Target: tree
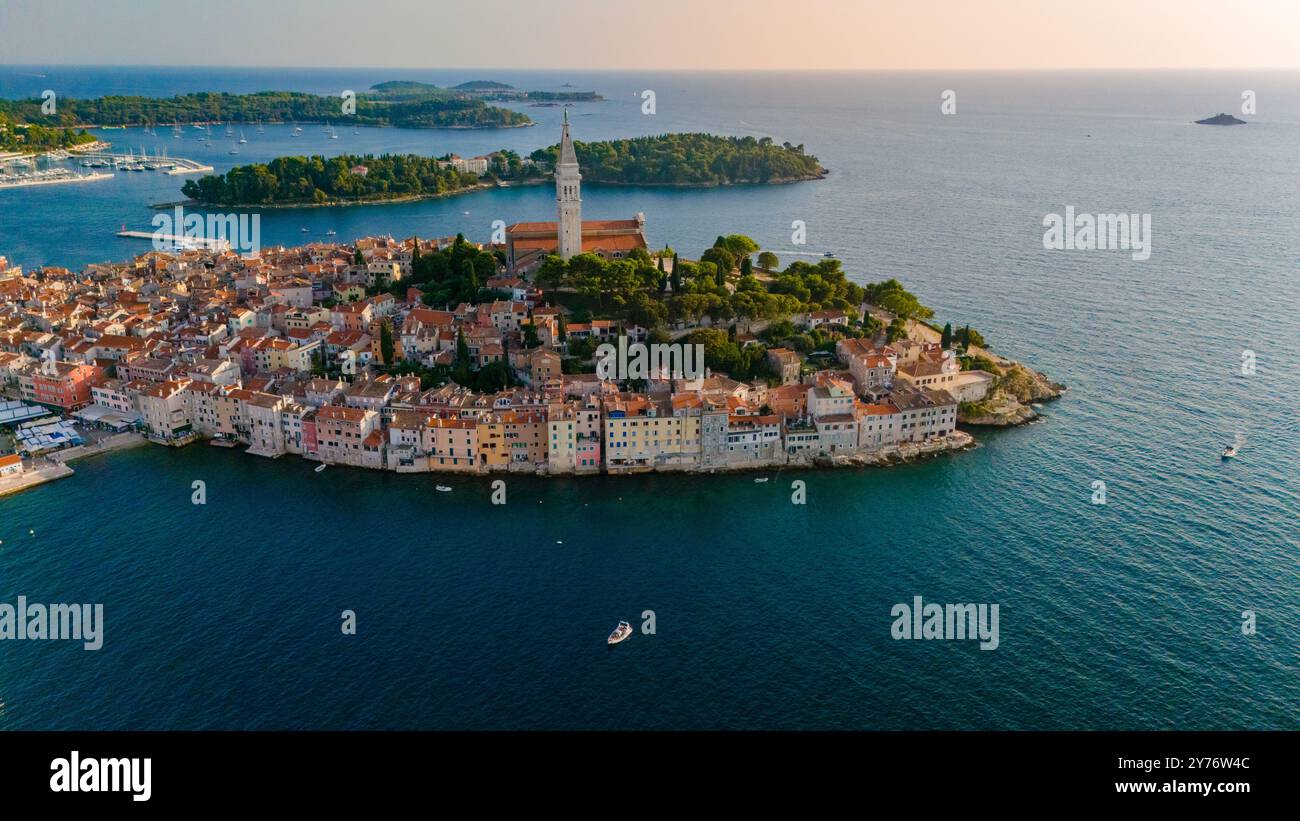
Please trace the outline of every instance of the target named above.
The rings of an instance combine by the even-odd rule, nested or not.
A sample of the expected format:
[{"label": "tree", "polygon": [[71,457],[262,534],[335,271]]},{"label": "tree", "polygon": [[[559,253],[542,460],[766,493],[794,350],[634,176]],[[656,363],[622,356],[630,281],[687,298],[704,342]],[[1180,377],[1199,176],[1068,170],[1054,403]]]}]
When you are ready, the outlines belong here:
[{"label": "tree", "polygon": [[891,343],[908,337],[906,320],[901,317],[895,317],[892,321],[888,328],[887,341]]},{"label": "tree", "polygon": [[747,255],[742,257],[741,256],[740,271],[742,277],[746,277],[751,275],[753,266],[752,261],[750,256]]},{"label": "tree", "polygon": [[465,338],[463,328],[457,331],[456,352],[453,371],[453,379],[459,384],[468,386],[472,377],[469,348]]},{"label": "tree", "polygon": [[725,247],[715,246],[705,251],[700,258],[700,262],[713,262],[723,273],[724,278],[735,266],[735,257]]},{"label": "tree", "polygon": [[732,234],[722,238],[722,246],[731,253],[734,258],[738,259],[749,256],[759,250],[759,245],[752,239],[746,235],[736,234]]},{"label": "tree", "polygon": [[358,266],[364,266],[366,263],[362,253],[359,249],[355,251],[354,258],[354,264]]},{"label": "tree", "polygon": [[941,336],[941,347],[946,350],[951,347],[953,336],[951,323],[945,323]]},{"label": "tree", "polygon": [[673,255],[673,263],[671,275],[671,281],[672,289],[674,294],[680,294],[682,284],[681,282],[678,256],[675,252]]},{"label": "tree", "polygon": [[757,260],[759,267],[766,271],[771,271],[775,269],[779,266],[779,258],[775,253],[768,251],[763,251],[758,254]]},{"label": "tree", "polygon": [[562,311],[558,316],[558,342],[565,343],[567,339],[567,325],[565,317]]},{"label": "tree", "polygon": [[539,347],[541,343],[539,337],[536,325],[531,321],[522,326],[523,345],[525,349],[533,349]]},{"label": "tree", "polygon": [[391,324],[388,320],[384,320],[381,324],[380,329],[380,347],[382,360],[385,365],[390,365],[394,364],[394,358],[395,348]]}]

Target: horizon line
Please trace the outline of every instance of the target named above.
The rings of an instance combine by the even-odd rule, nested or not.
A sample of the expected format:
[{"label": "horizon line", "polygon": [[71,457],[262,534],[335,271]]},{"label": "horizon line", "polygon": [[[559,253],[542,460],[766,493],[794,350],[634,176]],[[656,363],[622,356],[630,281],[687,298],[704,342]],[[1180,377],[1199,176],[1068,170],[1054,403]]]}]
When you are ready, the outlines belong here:
[{"label": "horizon line", "polygon": [[533,71],[589,73],[623,73],[646,72],[669,73],[826,73],[930,73],[943,72],[966,73],[1056,73],[1067,72],[1088,73],[1121,72],[1271,71],[1300,72],[1300,66],[1132,66],[1092,67],[1075,66],[1059,67],[995,67],[973,68],[939,67],[870,67],[822,68],[779,67],[705,68],[664,68],[656,67],[600,68],[499,66],[434,66],[430,67],[361,65],[350,66],[308,65],[195,64],[183,63],[0,63],[0,68],[137,68],[277,70],[325,70],[448,71]]}]

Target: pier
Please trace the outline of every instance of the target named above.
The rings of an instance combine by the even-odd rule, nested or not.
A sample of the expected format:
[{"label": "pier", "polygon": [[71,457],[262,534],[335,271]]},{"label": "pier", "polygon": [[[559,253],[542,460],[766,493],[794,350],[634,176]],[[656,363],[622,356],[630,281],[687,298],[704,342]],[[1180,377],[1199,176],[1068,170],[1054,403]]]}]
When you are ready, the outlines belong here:
[{"label": "pier", "polygon": [[0,175],[0,189],[4,189],[59,184],[86,182],[111,178],[113,174],[98,172],[87,174],[76,174],[70,171],[61,171],[57,172],[37,172],[21,175],[11,175],[10,179]]},{"label": "pier", "polygon": [[177,175],[213,172],[214,168],[194,160],[169,157],[152,157],[147,155],[119,154],[99,151],[77,152],[72,158],[98,162],[117,167],[148,164],[157,166],[157,170],[169,175]]},{"label": "pier", "polygon": [[175,246],[188,249],[203,249],[217,251],[224,251],[230,249],[230,240],[223,238],[212,238],[165,234],[147,231],[124,230],[115,233],[117,237],[152,240],[157,239]]}]

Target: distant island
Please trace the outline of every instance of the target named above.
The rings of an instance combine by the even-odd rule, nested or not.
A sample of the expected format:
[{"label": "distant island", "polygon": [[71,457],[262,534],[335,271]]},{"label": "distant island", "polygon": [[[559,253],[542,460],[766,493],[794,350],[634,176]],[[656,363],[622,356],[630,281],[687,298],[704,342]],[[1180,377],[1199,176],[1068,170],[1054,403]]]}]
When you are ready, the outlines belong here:
[{"label": "distant island", "polygon": [[355,98],[355,114],[343,115],[341,96],[278,91],[237,94],[204,92],[163,98],[136,96],[110,96],[91,99],[61,98],[55,114],[42,114],[40,99],[0,100],[0,117],[7,117],[12,123],[51,128],[68,128],[85,125],[112,126],[136,126],[173,123],[253,122],[334,122],[342,124],[420,128],[501,128],[533,125],[533,121],[523,113],[488,105],[484,100],[463,92],[417,83],[397,81],[379,84]]},{"label": "distant island", "polygon": [[[491,186],[539,183],[551,176],[559,146],[551,146],[524,158],[508,149],[468,159],[454,155],[432,158],[415,155],[279,157],[269,163],[240,166],[223,173],[186,181],[181,192],[195,203],[230,207],[328,205],[387,202],[452,195]],[[737,184],[774,184],[821,178],[827,171],[800,146],[776,145],[769,138],[735,137],[694,134],[675,134],[593,143],[574,142],[586,182],[627,185],[708,187]]]},{"label": "distant island", "polygon": [[1246,121],[1237,118],[1226,113],[1220,113],[1212,117],[1195,121],[1195,124],[1216,125],[1229,125],[1246,124]]},{"label": "distant island", "polygon": [[[768,137],[724,137],[701,133],[680,133],[591,143],[575,141],[574,148],[586,182],[656,186],[714,186],[754,183],[766,184],[818,179],[827,174],[815,156],[806,154],[802,145],[776,144]],[[534,152],[530,157],[535,162],[553,167],[558,153],[558,144]]]},{"label": "distant island", "polygon": [[[603,97],[593,91],[525,91],[501,82],[485,80],[475,80],[452,86],[448,91],[484,100],[501,101],[586,102],[603,101]],[[372,89],[386,93],[415,94],[445,91],[429,84],[412,81],[392,81],[376,85]]]}]

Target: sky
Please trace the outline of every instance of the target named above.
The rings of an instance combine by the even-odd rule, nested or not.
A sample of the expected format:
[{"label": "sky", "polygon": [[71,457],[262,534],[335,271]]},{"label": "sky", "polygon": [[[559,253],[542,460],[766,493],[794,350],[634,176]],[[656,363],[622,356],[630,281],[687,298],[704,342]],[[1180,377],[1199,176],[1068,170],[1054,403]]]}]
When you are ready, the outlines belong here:
[{"label": "sky", "polygon": [[240,0],[0,0],[0,63],[15,65],[132,65],[695,70],[968,70],[1300,68],[1300,0],[744,0]]}]

